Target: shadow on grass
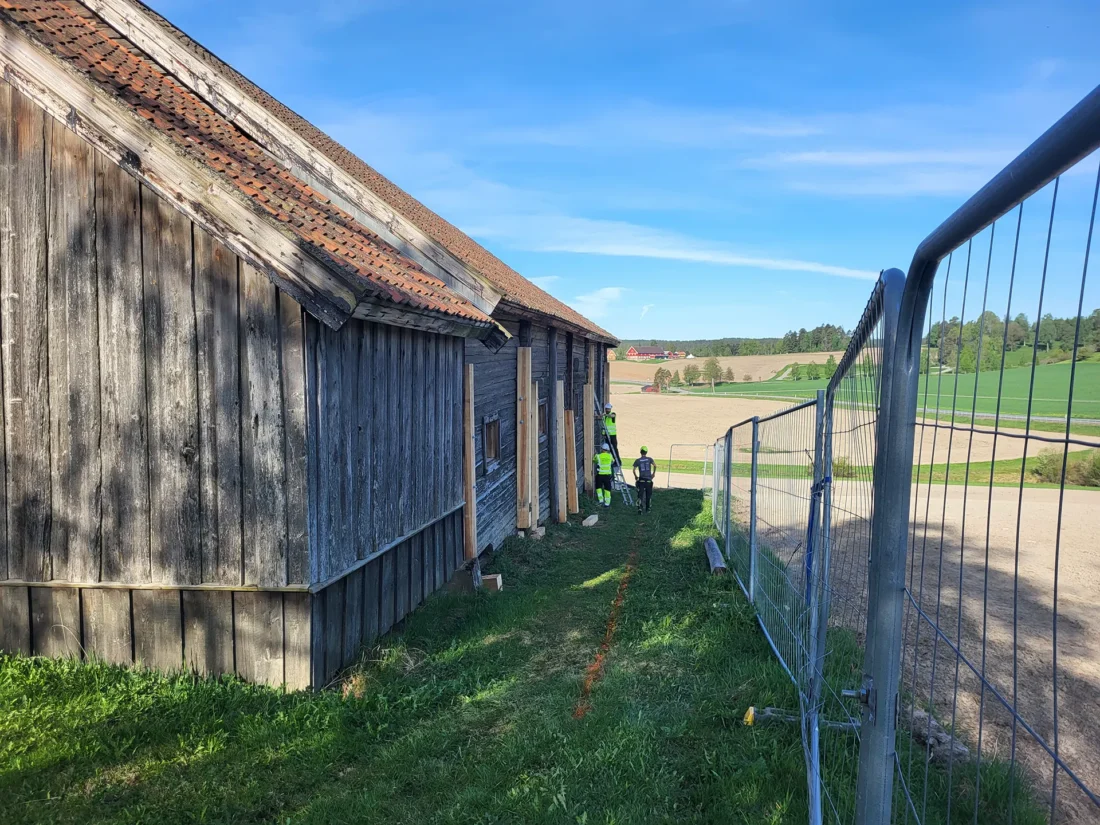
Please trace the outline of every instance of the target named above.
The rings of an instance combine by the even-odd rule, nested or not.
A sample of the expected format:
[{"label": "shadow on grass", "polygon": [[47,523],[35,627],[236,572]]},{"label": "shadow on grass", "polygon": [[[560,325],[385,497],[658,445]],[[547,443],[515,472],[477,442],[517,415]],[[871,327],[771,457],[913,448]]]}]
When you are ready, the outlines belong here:
[{"label": "shadow on grass", "polygon": [[[0,791],[13,822],[212,822],[603,821],[710,821],[715,817],[797,823],[805,816],[798,731],[744,729],[739,720],[747,703],[790,702],[790,688],[756,632],[731,580],[709,579],[698,542],[708,529],[697,491],[660,491],[647,518],[618,507],[602,513],[598,528],[552,527],[543,542],[510,541],[489,567],[504,574],[505,590],[496,594],[438,594],[346,675],[340,689],[317,694],[287,694],[230,680],[204,680],[62,661],[0,658],[0,756]],[[633,549],[640,555],[603,681],[592,692],[593,711],[580,722],[572,717],[584,670],[600,645],[627,554]]]}]

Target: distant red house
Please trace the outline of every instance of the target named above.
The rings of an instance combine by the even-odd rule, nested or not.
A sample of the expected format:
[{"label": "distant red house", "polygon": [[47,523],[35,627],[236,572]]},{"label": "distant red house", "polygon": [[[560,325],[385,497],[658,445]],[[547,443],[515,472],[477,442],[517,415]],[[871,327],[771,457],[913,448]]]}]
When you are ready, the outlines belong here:
[{"label": "distant red house", "polygon": [[670,357],[668,352],[660,348],[654,347],[636,347],[632,346],[627,350],[626,357],[629,360],[633,360],[637,361],[658,359],[659,360],[666,360]]},{"label": "distant red house", "polygon": [[661,389],[659,385],[653,384],[645,385],[642,389],[642,393],[660,393]]}]

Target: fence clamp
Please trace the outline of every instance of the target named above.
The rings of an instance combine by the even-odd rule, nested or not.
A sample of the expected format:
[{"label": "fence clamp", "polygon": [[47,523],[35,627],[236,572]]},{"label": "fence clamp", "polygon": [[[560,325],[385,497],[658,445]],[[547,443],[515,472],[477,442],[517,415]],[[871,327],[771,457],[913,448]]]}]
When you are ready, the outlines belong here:
[{"label": "fence clamp", "polygon": [[868,708],[868,721],[873,724],[875,719],[875,698],[875,693],[870,679],[867,679],[862,687],[852,690],[841,690],[841,697],[855,699],[862,705]]}]

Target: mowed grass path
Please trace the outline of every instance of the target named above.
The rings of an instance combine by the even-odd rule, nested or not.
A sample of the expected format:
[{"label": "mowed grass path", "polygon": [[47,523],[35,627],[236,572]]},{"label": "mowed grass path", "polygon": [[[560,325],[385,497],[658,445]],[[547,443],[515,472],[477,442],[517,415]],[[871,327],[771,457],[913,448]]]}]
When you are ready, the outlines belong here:
[{"label": "mowed grass path", "polygon": [[[0,793],[5,823],[203,822],[382,823],[606,823],[697,822],[803,823],[806,817],[803,759],[797,726],[744,727],[740,719],[748,705],[798,707],[793,689],[771,654],[732,578],[708,576],[699,543],[709,521],[696,491],[657,491],[653,512],[643,519],[617,504],[595,529],[552,527],[542,542],[510,541],[492,568],[504,574],[505,590],[497,594],[440,594],[412,617],[402,632],[386,638],[343,683],[319,695],[289,695],[236,682],[161,676],[97,665],[0,657]],[[605,637],[610,610],[631,549],[638,554],[601,679],[591,690],[591,712],[574,719],[584,675]]]}]

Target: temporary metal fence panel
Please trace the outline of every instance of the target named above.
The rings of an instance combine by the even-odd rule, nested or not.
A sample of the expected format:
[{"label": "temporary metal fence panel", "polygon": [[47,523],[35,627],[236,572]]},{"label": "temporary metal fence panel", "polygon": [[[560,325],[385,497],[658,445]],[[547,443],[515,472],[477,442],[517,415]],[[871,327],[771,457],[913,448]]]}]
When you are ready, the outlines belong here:
[{"label": "temporary metal fence panel", "polygon": [[[712,489],[714,455],[715,445],[711,443],[674,443],[669,446],[668,461],[664,468],[665,488]],[[623,459],[629,464],[632,459]]]},{"label": "temporary metal fence panel", "polygon": [[889,795],[870,799],[863,822],[1100,822],[1100,612],[1096,607],[1100,511],[1100,327],[1096,219],[1100,168],[1100,89],[1096,90],[921,244],[909,273],[900,325],[894,419],[903,437],[895,440],[895,495],[912,502],[911,517],[901,524],[909,554],[889,576],[905,586],[897,627],[879,626],[893,636],[882,655],[900,659],[899,723],[893,787],[867,763],[866,787]]},{"label": "temporary metal fence panel", "polygon": [[713,521],[724,536],[727,555],[773,649],[798,689],[812,823],[1089,822],[1100,820],[1100,612],[1096,608],[1100,495],[1100,299],[1094,238],[1100,175],[1100,96],[1099,87],[923,242],[906,277],[896,270],[884,271],[828,389],[816,400],[732,427],[715,446]]}]

